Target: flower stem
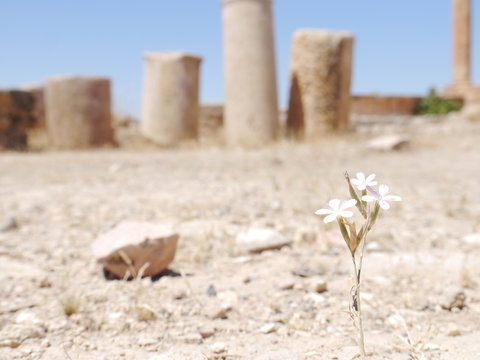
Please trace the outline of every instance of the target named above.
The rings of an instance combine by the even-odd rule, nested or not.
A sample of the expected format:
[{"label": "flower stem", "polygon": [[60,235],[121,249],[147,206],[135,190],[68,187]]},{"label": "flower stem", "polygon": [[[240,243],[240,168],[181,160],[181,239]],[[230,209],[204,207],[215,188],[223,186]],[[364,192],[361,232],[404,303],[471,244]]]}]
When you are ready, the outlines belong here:
[{"label": "flower stem", "polygon": [[361,306],[361,294],[360,290],[361,270],[361,265],[363,258],[363,254],[364,246],[362,246],[361,253],[359,268],[357,270],[357,265],[356,260],[354,255],[352,253],[352,258],[354,269],[355,277],[354,275],[355,280],[354,297],[354,306],[355,316],[357,320],[357,328],[359,333],[358,336],[358,343],[360,350],[361,359],[364,360],[366,355],[365,350],[364,337],[362,317]]}]

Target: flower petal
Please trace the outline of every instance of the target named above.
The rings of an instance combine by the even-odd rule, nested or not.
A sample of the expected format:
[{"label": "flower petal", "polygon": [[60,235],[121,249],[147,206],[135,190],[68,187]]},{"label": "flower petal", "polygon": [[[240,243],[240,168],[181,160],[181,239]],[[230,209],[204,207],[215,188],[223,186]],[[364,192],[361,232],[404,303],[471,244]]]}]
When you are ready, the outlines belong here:
[{"label": "flower petal", "polygon": [[377,199],[377,200],[381,198],[380,194],[371,186],[366,186],[367,192],[376,199]]},{"label": "flower petal", "polygon": [[391,194],[384,196],[384,200],[391,201],[400,201],[402,200],[400,196],[395,195]]},{"label": "flower petal", "polygon": [[344,210],[346,211],[342,211],[338,214],[343,217],[348,218],[353,216],[353,212],[352,211]]},{"label": "flower petal", "polygon": [[363,197],[362,195],[362,200],[368,202],[372,202],[377,200],[376,198],[370,195],[364,195]]},{"label": "flower petal", "polygon": [[357,201],[355,199],[351,199],[346,201],[345,201],[341,204],[340,209],[340,211],[344,210],[356,205]]},{"label": "flower petal", "polygon": [[382,183],[379,187],[379,193],[382,197],[386,195],[389,191],[389,187],[387,185],[383,184]]},{"label": "flower petal", "polygon": [[382,209],[387,210],[390,208],[390,204],[386,201],[382,199],[382,200],[379,201],[379,204]]},{"label": "flower petal", "polygon": [[329,215],[324,218],[324,223],[327,223],[335,221],[337,217],[335,213]]},{"label": "flower petal", "polygon": [[362,182],[363,183],[360,183],[357,185],[357,189],[361,191],[365,190],[366,188],[366,184]]},{"label": "flower petal", "polygon": [[338,211],[339,209],[340,204],[340,200],[338,199],[333,199],[331,200],[330,200],[328,204],[334,211]]},{"label": "flower petal", "polygon": [[325,215],[333,213],[333,210],[329,209],[327,209],[321,208],[323,209],[319,209],[316,211],[315,212],[316,215]]},{"label": "flower petal", "polygon": [[365,174],[362,172],[357,172],[356,175],[356,177],[359,181],[364,182],[365,180]]},{"label": "flower petal", "polygon": [[368,175],[368,176],[365,181],[368,185],[370,183],[375,179],[376,175],[375,174],[372,174]]}]

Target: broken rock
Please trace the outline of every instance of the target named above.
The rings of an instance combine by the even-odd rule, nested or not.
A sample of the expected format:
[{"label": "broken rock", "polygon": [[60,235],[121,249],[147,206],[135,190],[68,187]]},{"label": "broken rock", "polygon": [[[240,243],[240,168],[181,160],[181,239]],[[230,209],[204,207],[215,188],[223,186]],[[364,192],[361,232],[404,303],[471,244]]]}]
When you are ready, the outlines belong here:
[{"label": "broken rock", "polygon": [[284,236],[278,232],[272,229],[268,228],[252,228],[237,235],[236,241],[237,245],[245,252],[254,253],[258,253],[266,250],[270,250],[279,249],[283,247],[291,244],[291,240],[288,239]]},{"label": "broken rock", "polygon": [[393,135],[386,135],[377,137],[371,140],[367,144],[367,148],[371,150],[384,151],[401,150],[405,148],[410,144],[411,140],[409,136],[405,135],[391,134]]},{"label": "broken rock", "polygon": [[158,225],[145,222],[122,222],[109,231],[99,236],[92,245],[92,252],[97,261],[104,266],[105,270],[119,278],[131,278],[141,275],[145,277],[157,275],[167,268],[169,264],[173,261],[179,236],[170,226]]}]

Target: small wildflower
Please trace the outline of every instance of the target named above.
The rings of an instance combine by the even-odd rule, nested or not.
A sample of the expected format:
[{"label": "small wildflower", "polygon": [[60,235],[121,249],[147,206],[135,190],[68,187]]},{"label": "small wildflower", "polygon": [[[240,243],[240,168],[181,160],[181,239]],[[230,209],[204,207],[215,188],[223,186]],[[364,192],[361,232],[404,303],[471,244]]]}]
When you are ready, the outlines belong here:
[{"label": "small wildflower", "polygon": [[359,172],[356,174],[356,178],[352,179],[351,178],[351,183],[355,185],[356,186],[358,190],[362,191],[366,189],[368,185],[369,187],[377,185],[377,181],[374,181],[374,180],[376,176],[375,174],[371,174],[366,177],[364,173],[363,172]]},{"label": "small wildflower", "polygon": [[389,194],[389,186],[382,184],[379,187],[378,192],[370,186],[367,186],[367,190],[369,194],[362,196],[362,200],[368,202],[372,202],[377,201],[382,209],[387,210],[391,207],[390,206],[389,201],[401,201],[401,197],[393,194]]},{"label": "small wildflower", "polygon": [[328,215],[324,219],[325,224],[333,221],[340,217],[348,218],[353,216],[353,211],[345,210],[355,205],[358,202],[354,199],[352,199],[342,202],[338,199],[333,199],[329,201],[330,210],[325,208],[317,210],[314,214],[321,215]]}]

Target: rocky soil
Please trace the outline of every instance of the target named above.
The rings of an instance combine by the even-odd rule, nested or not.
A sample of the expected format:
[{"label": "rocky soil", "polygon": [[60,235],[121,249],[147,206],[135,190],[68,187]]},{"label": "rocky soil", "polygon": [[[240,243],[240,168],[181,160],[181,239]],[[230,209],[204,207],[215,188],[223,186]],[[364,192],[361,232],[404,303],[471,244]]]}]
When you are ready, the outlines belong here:
[{"label": "rocky soil", "polygon": [[[352,359],[357,356],[356,335],[349,313],[349,295],[352,285],[351,262],[345,245],[335,225],[326,225],[313,212],[332,198],[348,196],[342,172],[372,172],[404,200],[382,214],[369,238],[364,268],[363,307],[368,359],[480,359],[480,269],[477,262],[480,255],[480,125],[452,116],[393,121],[358,121],[356,129],[345,136],[332,136],[312,145],[284,142],[259,150],[228,150],[222,147],[189,145],[173,150],[126,148],[79,152],[0,153],[0,359],[72,359],[77,360],[98,359]],[[90,243],[101,233],[123,220],[146,221],[175,226],[180,236],[176,257],[167,274],[155,280],[109,281],[91,255]],[[247,255],[234,240],[240,232],[257,227],[271,227],[291,241],[289,247]],[[397,151],[378,152],[367,149],[367,143],[375,134],[400,133],[411,136],[410,145]]]}]

